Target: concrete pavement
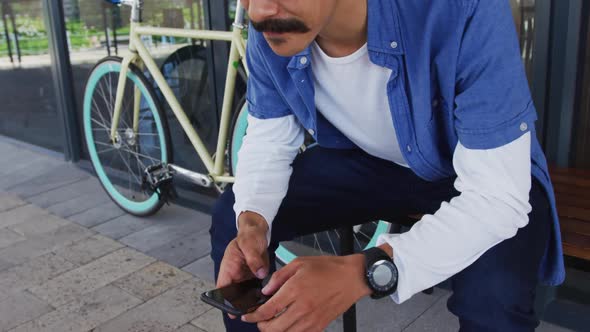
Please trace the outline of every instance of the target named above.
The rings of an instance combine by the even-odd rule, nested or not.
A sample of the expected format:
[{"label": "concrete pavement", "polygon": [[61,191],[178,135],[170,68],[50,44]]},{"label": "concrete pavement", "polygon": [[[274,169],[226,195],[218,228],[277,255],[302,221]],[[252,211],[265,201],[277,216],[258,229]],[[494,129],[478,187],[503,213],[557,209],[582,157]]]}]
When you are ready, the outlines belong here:
[{"label": "concrete pavement", "polygon": [[[60,155],[4,138],[0,140],[0,331],[95,331],[212,332],[223,331],[220,312],[199,301],[199,294],[213,286],[208,229],[211,220],[208,214],[177,205],[165,206],[157,215],[147,218],[137,218],[126,214],[110,201],[93,175],[73,164],[63,162]],[[450,294],[448,290],[436,288],[433,295],[418,294],[402,305],[395,305],[389,298],[378,301],[363,299],[357,306],[358,331],[457,331],[459,322],[446,310],[446,300]],[[569,331],[544,322],[539,331]],[[329,331],[341,331],[341,320],[330,325]]]}]

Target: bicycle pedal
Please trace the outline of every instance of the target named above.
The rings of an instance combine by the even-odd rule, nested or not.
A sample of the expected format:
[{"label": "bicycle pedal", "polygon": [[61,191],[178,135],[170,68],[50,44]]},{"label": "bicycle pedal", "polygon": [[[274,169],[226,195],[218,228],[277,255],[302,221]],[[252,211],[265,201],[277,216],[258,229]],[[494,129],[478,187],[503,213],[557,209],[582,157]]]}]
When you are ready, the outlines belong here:
[{"label": "bicycle pedal", "polygon": [[174,188],[173,179],[173,172],[168,165],[160,164],[155,164],[147,167],[143,174],[142,185],[143,190],[148,192],[150,195],[154,193],[158,194],[159,198],[164,200],[168,205],[170,200],[172,200],[179,196]]}]

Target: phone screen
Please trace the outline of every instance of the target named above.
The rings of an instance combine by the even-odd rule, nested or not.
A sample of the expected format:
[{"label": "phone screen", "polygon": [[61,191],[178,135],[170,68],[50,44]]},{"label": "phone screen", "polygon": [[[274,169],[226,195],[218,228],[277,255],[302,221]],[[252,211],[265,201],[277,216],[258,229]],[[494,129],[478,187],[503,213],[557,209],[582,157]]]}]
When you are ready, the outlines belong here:
[{"label": "phone screen", "polygon": [[263,285],[262,280],[256,279],[251,279],[246,281],[206,292],[202,295],[210,300],[208,303],[215,306],[220,309],[233,314],[244,314],[254,310],[257,307],[265,303],[270,297],[263,294],[262,291]]}]

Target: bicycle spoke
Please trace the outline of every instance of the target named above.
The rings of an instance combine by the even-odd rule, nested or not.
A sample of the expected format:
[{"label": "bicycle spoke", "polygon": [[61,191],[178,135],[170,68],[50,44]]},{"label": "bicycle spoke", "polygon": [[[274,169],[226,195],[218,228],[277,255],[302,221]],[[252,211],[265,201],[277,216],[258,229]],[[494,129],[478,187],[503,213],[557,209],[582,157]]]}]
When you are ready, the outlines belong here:
[{"label": "bicycle spoke", "polygon": [[323,251],[320,244],[319,243],[318,237],[317,234],[313,234],[315,242],[316,243],[317,243],[318,248],[320,251],[321,255],[324,255]]},{"label": "bicycle spoke", "polygon": [[[141,156],[145,158],[150,159],[158,163],[162,162],[161,161],[152,157],[142,154],[138,152],[136,154],[139,156]],[[121,149],[127,152],[131,152],[132,151],[122,148]]]},{"label": "bicycle spoke", "polygon": [[364,237],[370,240],[372,238],[369,236],[361,230],[359,230],[359,233],[363,235],[364,236],[366,236]]},{"label": "bicycle spoke", "polygon": [[93,118],[92,117],[91,121],[102,127],[102,128],[110,134],[110,128],[108,128],[104,125]]},{"label": "bicycle spoke", "polygon": [[359,242],[357,237],[355,235],[354,238],[358,246],[359,250],[362,250],[363,248],[363,247],[360,242]]},{"label": "bicycle spoke", "polygon": [[94,145],[98,145],[112,147],[113,145],[109,143],[100,142],[98,141],[93,142],[96,144]]},{"label": "bicycle spoke", "polygon": [[[129,154],[128,152],[127,157],[127,163],[130,175],[132,174],[134,175],[132,170],[131,170]],[[131,176],[128,176],[128,188],[131,195]],[[138,180],[137,178],[138,182],[140,182],[139,178]]]},{"label": "bicycle spoke", "polygon": [[116,149],[113,147],[100,151],[97,151],[97,154],[102,154],[106,152],[108,152]]},{"label": "bicycle spoke", "polygon": [[[121,158],[123,162],[127,168],[130,174],[133,174],[135,176],[132,171],[130,166],[129,165],[125,160],[125,159],[122,155],[120,151],[121,150],[117,150],[117,151],[121,157]],[[137,183],[141,183],[141,180],[136,177],[136,180],[139,182]]]},{"label": "bicycle spoke", "polygon": [[[141,164],[141,168],[142,166],[144,170],[147,169],[147,166],[142,162],[138,156],[139,153],[135,153],[134,155],[138,162],[138,168],[140,163]],[[142,174],[143,171],[140,170],[140,174]]]},{"label": "bicycle spoke", "polygon": [[140,136],[159,136],[159,134],[157,133],[138,133],[135,135]]},{"label": "bicycle spoke", "polygon": [[335,247],[333,243],[329,233],[331,232],[328,232],[330,231],[326,232],[329,241],[334,253],[336,254],[337,252]]}]

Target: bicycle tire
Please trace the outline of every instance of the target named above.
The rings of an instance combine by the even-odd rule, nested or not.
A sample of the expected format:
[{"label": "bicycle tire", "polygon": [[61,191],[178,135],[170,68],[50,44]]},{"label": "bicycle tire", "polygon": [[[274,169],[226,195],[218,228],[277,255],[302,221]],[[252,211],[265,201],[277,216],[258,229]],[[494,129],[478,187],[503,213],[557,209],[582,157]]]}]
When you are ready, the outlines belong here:
[{"label": "bicycle tire", "polygon": [[[113,201],[127,213],[138,216],[148,216],[157,212],[165,202],[158,192],[146,192],[143,186],[143,173],[148,165],[172,163],[173,158],[170,142],[169,129],[160,104],[151,85],[140,70],[134,65],[129,65],[125,92],[131,93],[131,98],[124,98],[118,131],[118,142],[110,142],[110,121],[114,107],[117,83],[121,67],[122,58],[110,56],[100,60],[91,71],[86,84],[83,108],[83,121],[85,141],[91,163],[102,187]],[[140,114],[138,134],[134,134],[130,126],[132,113],[126,106],[132,106],[134,86],[138,88],[141,94]],[[125,178],[127,176],[128,188],[124,188]],[[107,147],[100,152],[98,146]],[[130,167],[134,162],[136,167]],[[107,166],[106,160],[110,160]],[[112,156],[108,157],[109,151]],[[124,137],[120,137],[122,132]]]},{"label": "bicycle tire", "polygon": [[[303,236],[285,243],[281,243],[275,252],[276,256],[280,263],[287,264],[299,256],[306,255],[314,255],[327,253],[335,255],[339,254],[339,234],[337,230],[331,230],[329,231]],[[238,153],[242,145],[247,129],[247,104],[244,97],[239,104],[237,109],[233,115],[229,141],[229,156],[230,170],[234,176],[238,161]],[[380,220],[355,226],[354,243],[353,247],[357,252],[375,246],[378,236],[384,233],[388,233],[390,229],[390,224]],[[323,246],[331,251],[324,251],[322,248],[322,243],[329,239],[329,245],[324,243]],[[310,237],[313,241],[312,247],[310,247]],[[306,148],[313,148],[314,143]],[[335,237],[332,241],[331,236]]]}]

